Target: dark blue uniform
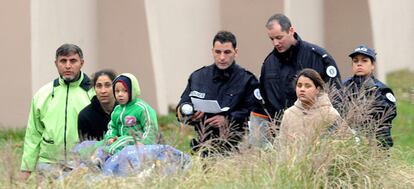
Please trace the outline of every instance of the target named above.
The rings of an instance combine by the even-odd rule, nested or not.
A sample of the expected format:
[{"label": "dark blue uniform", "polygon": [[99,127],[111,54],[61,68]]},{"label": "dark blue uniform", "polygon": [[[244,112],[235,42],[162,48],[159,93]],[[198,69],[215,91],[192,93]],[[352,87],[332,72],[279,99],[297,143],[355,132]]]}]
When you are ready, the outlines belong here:
[{"label": "dark blue uniform", "polygon": [[296,96],[294,83],[297,73],[306,68],[311,68],[317,71],[325,82],[330,82],[335,84],[336,88],[340,88],[341,77],[334,59],[323,49],[313,44],[301,40],[301,38],[295,33],[295,39],[297,40],[297,44],[290,47],[290,49],[283,53],[280,53],[275,49],[267,56],[262,66],[260,80],[260,91],[265,103],[265,107],[272,118],[276,113],[280,112],[293,105],[297,98]]},{"label": "dark blue uniform", "polygon": [[[358,117],[348,117],[349,127],[365,134],[371,134],[375,133],[376,138],[379,142],[379,145],[386,149],[393,146],[393,141],[391,136],[392,120],[397,116],[396,105],[396,100],[391,89],[381,82],[372,76],[365,79],[364,77],[355,76],[345,80],[343,83],[348,104],[344,104],[344,107],[349,109],[344,112],[354,111],[351,115],[354,115]],[[354,112],[358,110],[362,112]]]},{"label": "dark blue uniform", "polygon": [[[191,103],[191,97],[207,100],[217,100],[221,108],[225,107],[229,107],[229,110],[224,112],[217,113],[224,116],[231,122],[230,127],[231,135],[229,140],[234,144],[241,140],[241,135],[243,135],[246,129],[246,122],[254,105],[258,103],[258,101],[253,94],[255,89],[258,89],[259,84],[255,76],[251,73],[238,65],[234,62],[230,67],[225,70],[221,70],[214,64],[197,70],[191,74],[186,88],[181,97],[178,107],[184,103]],[[191,125],[194,125],[196,130],[200,136],[198,140],[192,140],[196,144],[211,139],[219,137],[219,129],[212,127],[204,127],[202,123],[192,122]],[[216,114],[206,113],[204,120],[218,114]]]}]

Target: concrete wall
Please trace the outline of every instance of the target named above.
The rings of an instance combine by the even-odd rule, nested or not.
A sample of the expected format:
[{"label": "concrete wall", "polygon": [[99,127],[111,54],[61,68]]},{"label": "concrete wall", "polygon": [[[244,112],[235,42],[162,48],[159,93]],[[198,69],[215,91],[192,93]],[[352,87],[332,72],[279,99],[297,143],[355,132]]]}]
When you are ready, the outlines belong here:
[{"label": "concrete wall", "polygon": [[0,95],[0,128],[5,127],[21,127],[25,126],[27,122],[28,108],[30,107],[31,93],[31,70],[32,66],[30,60],[30,5],[30,1],[23,1],[8,0],[4,1],[0,1],[0,24],[1,28],[0,37],[0,53],[1,63],[0,86],[1,90]]},{"label": "concrete wall", "polygon": [[97,66],[98,69],[108,68],[113,69],[118,72],[118,74],[126,72],[134,74],[138,78],[142,92],[141,97],[156,109],[158,107],[157,98],[159,98],[156,86],[156,77],[151,55],[149,36],[148,32],[145,5],[144,1],[126,0],[119,1],[105,0],[98,0],[98,24],[97,35],[99,40],[96,48],[99,49],[99,60]]},{"label": "concrete wall", "polygon": [[404,69],[409,69],[414,70],[414,52],[413,54],[414,46],[413,38],[414,34],[414,1],[408,0],[397,0],[393,1],[379,0],[369,0],[369,5],[370,15],[372,19],[372,25],[373,31],[371,35],[373,38],[373,43],[378,55],[377,56],[377,75],[385,82],[385,76],[387,72]]},{"label": "concrete wall", "polygon": [[307,1],[299,0],[286,0],[284,8],[284,14],[288,16],[297,32],[303,39],[318,45],[321,46],[325,46],[325,23],[324,18],[325,16],[323,0],[305,0]]},{"label": "concrete wall", "polygon": [[32,91],[35,92],[43,85],[57,77],[58,73],[54,64],[56,48],[65,43],[70,43],[77,44],[83,50],[85,62],[84,66],[82,70],[88,73],[96,69],[97,59],[97,21],[97,7],[96,0],[73,0],[69,2],[61,0],[33,0],[31,3],[31,31],[31,39]]},{"label": "concrete wall", "polygon": [[[266,56],[272,51],[273,47],[271,42],[267,34],[265,26],[267,20],[272,14],[283,12],[284,4],[282,0],[263,0],[258,3],[257,1],[245,0],[226,0],[221,2],[221,22],[222,20],[221,28],[233,32],[236,36],[238,43],[239,54],[236,60],[242,66],[251,71],[258,77],[259,77],[262,64]],[[208,38],[212,40],[213,34]]]},{"label": "concrete wall", "polygon": [[324,10],[325,14],[324,18],[325,24],[325,47],[335,59],[341,72],[342,80],[352,75],[352,67],[351,60],[348,56],[357,45],[362,44],[370,45],[372,48],[373,44],[371,18],[367,0],[332,1],[326,0],[324,4]]},{"label": "concrete wall", "polygon": [[189,76],[193,71],[205,65],[210,65],[213,61],[211,53],[212,41],[213,36],[220,28],[221,18],[218,0],[198,0],[200,1],[186,0],[167,1],[161,0],[145,0],[147,16],[152,63],[154,67],[154,74],[157,92],[158,102],[163,105],[157,107],[160,114],[166,114],[168,110],[167,105],[174,107],[179,101],[181,94],[185,87]]}]

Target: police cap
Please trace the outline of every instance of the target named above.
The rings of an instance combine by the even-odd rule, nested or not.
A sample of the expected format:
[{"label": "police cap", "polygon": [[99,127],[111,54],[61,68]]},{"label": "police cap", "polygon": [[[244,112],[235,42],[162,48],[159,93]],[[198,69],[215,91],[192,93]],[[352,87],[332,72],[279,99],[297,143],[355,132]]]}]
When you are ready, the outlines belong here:
[{"label": "police cap", "polygon": [[353,58],[355,56],[359,54],[361,54],[369,57],[373,59],[374,60],[376,60],[376,53],[374,49],[367,47],[369,46],[363,45],[359,45],[359,46],[355,48],[353,52],[350,55],[349,53],[349,57]]}]

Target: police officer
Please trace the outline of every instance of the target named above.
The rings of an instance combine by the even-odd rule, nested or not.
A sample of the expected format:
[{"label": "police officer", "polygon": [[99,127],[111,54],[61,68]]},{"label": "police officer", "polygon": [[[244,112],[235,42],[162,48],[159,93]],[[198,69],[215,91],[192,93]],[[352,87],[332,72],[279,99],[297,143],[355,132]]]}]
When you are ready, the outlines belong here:
[{"label": "police officer", "polygon": [[348,104],[344,106],[355,111],[360,111],[353,114],[359,116],[350,118],[350,127],[351,127],[359,132],[363,132],[366,134],[375,134],[376,139],[379,141],[379,146],[387,149],[393,146],[393,141],[391,135],[392,120],[396,117],[396,99],[391,89],[389,88],[383,83],[375,78],[373,74],[375,68],[376,54],[374,50],[365,45],[359,45],[349,56],[352,60],[352,69],[354,76],[345,80],[343,83],[348,100]]},{"label": "police officer", "polygon": [[295,94],[295,91],[293,83],[298,72],[305,68],[311,68],[317,71],[325,82],[333,84],[338,88],[340,87],[340,74],[334,60],[325,50],[318,46],[302,40],[296,32],[289,19],[289,18],[282,14],[275,14],[268,19],[266,26],[268,35],[274,46],[274,48],[270,54],[265,59],[261,69],[260,82],[260,90],[265,104],[265,108],[272,117],[281,112],[285,109],[293,105],[297,98]]},{"label": "police officer", "polygon": [[[181,99],[177,107],[177,114],[180,121],[187,121],[187,124],[193,125],[198,135],[198,139],[193,139],[191,145],[195,152],[201,147],[205,147],[211,149],[216,152],[224,152],[234,149],[245,132],[245,124],[252,108],[254,104],[258,103],[254,95],[254,91],[258,92],[258,82],[254,75],[234,62],[238,52],[236,38],[231,32],[225,31],[220,31],[214,36],[212,52],[215,63],[201,68],[191,74],[186,88],[182,94]],[[221,108],[223,106],[223,111],[218,113],[204,112],[201,110],[195,110],[194,114],[188,113],[186,108],[194,99],[209,100],[216,100]],[[203,150],[201,154],[205,156],[213,151]]]}]

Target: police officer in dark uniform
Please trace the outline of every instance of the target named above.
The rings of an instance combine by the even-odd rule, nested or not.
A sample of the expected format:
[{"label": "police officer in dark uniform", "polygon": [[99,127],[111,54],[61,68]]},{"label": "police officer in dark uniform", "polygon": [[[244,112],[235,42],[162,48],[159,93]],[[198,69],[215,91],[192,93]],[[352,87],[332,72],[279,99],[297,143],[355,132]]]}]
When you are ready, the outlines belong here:
[{"label": "police officer in dark uniform", "polygon": [[[258,91],[258,82],[255,76],[234,62],[238,52],[236,38],[231,32],[225,31],[220,31],[214,36],[212,52],[215,62],[211,65],[203,67],[192,73],[189,79],[180,101],[177,107],[177,118],[181,121],[194,126],[198,135],[198,139],[193,139],[191,145],[194,151],[197,151],[201,146],[213,150],[203,150],[201,155],[206,156],[213,152],[225,152],[229,150],[236,149],[237,144],[245,133],[247,120],[251,110],[258,101],[254,96],[254,90]],[[223,111],[218,112],[203,112],[203,110],[197,110],[191,111],[191,105],[195,99],[208,100],[216,100]]]},{"label": "police officer in dark uniform", "polygon": [[343,83],[348,104],[344,105],[349,109],[352,109],[354,113],[351,114],[359,117],[349,117],[349,124],[352,129],[364,134],[375,134],[375,138],[379,141],[379,146],[383,148],[387,149],[393,146],[393,141],[391,134],[392,120],[397,116],[396,107],[396,100],[391,89],[389,88],[383,83],[375,78],[373,74],[375,68],[376,54],[374,50],[365,45],[359,45],[349,56],[352,60],[352,68],[354,76],[345,80]]},{"label": "police officer in dark uniform", "polygon": [[312,68],[318,72],[326,83],[334,84],[336,88],[340,88],[341,79],[337,66],[334,60],[325,50],[318,46],[302,40],[291,25],[289,18],[282,14],[275,14],[268,19],[266,26],[269,37],[274,45],[274,49],[266,58],[262,66],[260,78],[260,91],[264,101],[264,106],[272,118],[287,108],[293,105],[297,98],[295,92],[293,81],[294,81],[298,72],[305,68]]}]

